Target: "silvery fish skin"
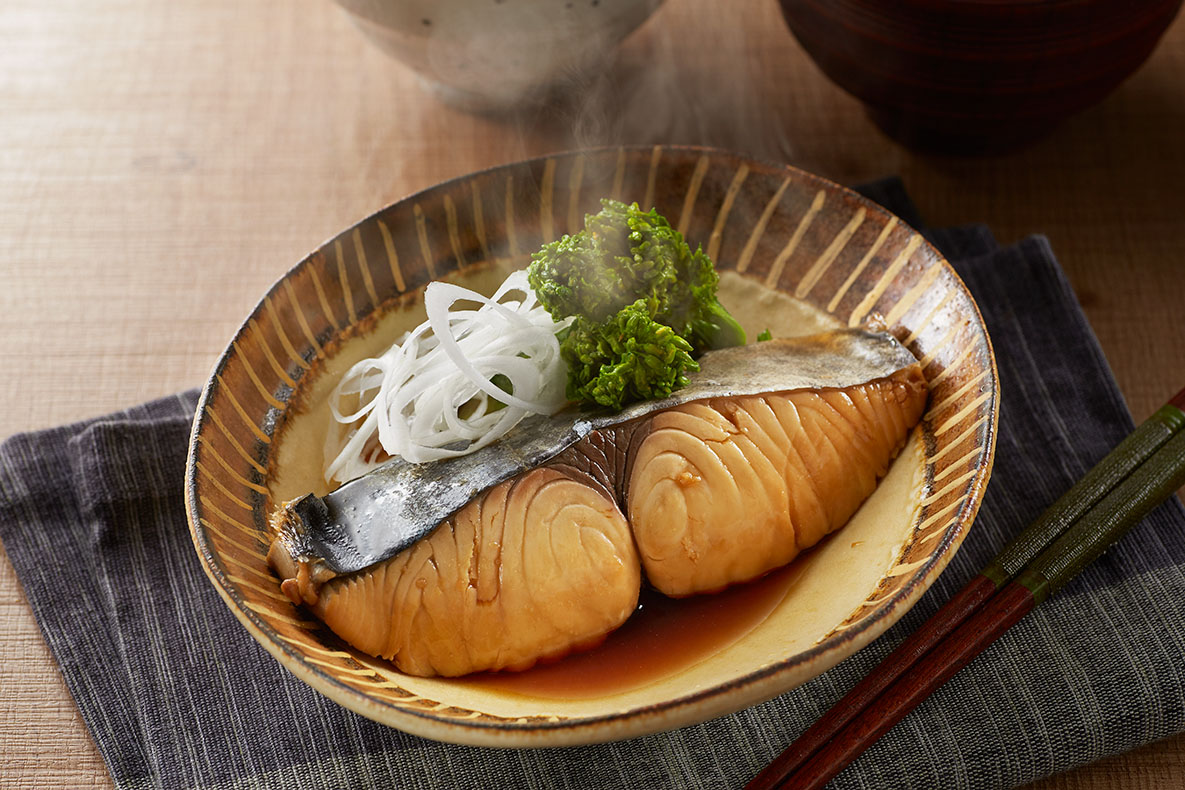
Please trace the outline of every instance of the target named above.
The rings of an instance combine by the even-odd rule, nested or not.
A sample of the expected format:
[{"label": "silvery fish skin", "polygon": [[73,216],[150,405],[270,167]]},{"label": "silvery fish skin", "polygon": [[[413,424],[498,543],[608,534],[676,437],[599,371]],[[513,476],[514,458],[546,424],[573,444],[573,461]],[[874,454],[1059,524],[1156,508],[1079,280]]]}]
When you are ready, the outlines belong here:
[{"label": "silvery fish skin", "polygon": [[552,459],[595,432],[621,426],[675,406],[707,399],[792,391],[850,387],[890,375],[916,363],[917,359],[889,333],[854,329],[760,343],[708,352],[700,360],[701,370],[689,375],[689,384],[666,399],[637,403],[613,413],[566,410],[551,416],[534,415],[526,418],[502,439],[467,456],[415,465],[398,459],[319,498],[310,494],[284,505],[271,518],[274,537],[268,560],[286,580],[284,590],[293,600],[314,603],[321,584],[337,576],[360,571],[392,557],[425,536],[485,490]]}]

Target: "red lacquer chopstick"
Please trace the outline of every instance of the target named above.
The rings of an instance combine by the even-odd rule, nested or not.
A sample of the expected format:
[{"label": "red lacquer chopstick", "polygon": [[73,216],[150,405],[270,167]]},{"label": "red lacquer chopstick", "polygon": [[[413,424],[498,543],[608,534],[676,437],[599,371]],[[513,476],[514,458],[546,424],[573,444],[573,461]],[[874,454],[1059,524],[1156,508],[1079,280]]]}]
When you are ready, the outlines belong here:
[{"label": "red lacquer chopstick", "polygon": [[[1032,595],[1018,590],[997,594],[1019,572],[1147,461],[1185,426],[1185,388],[1136,429],[1011,543],[982,571],[915,632],[906,638],[886,659],[746,786],[746,790],[763,790],[800,785],[781,783],[871,704],[912,666],[916,677],[919,661],[949,636],[953,642],[959,639],[954,633],[960,624],[976,614],[977,634],[964,634],[963,644],[952,654],[948,650],[934,661],[953,668],[905,709],[906,712],[1027,612],[1032,607]],[[896,700],[895,704],[908,703],[910,698]],[[967,655],[960,664],[957,655]]]}]

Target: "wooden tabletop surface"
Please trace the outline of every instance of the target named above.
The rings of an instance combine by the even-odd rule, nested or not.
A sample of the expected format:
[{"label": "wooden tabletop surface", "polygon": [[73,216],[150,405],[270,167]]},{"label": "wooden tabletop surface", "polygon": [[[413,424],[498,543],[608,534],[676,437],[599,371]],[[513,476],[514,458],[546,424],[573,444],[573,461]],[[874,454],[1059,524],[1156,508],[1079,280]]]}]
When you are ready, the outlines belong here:
[{"label": "wooden tabletop surface", "polygon": [[[885,138],[866,119],[857,103],[827,81],[789,35],[772,0],[671,0],[623,47],[610,74],[573,101],[502,118],[469,115],[440,104],[407,70],[371,47],[330,0],[181,0],[165,3],[148,0],[7,0],[0,13],[0,437],[104,413],[201,383],[236,327],[270,284],[320,242],[383,205],[449,177],[525,157],[597,143],[706,143],[782,160],[848,184],[889,174],[901,175],[928,221],[937,225],[986,220],[1003,242],[1042,232],[1050,239],[1092,323],[1135,417],[1141,420],[1181,386],[1185,362],[1181,317],[1185,284],[1185,17],[1177,19],[1148,63],[1109,98],[1023,152],[987,159],[936,158],[911,153]],[[0,553],[0,786],[16,788],[107,788],[112,784],[34,620],[7,556]],[[1184,735],[1041,781],[1038,788],[1185,788]]]}]

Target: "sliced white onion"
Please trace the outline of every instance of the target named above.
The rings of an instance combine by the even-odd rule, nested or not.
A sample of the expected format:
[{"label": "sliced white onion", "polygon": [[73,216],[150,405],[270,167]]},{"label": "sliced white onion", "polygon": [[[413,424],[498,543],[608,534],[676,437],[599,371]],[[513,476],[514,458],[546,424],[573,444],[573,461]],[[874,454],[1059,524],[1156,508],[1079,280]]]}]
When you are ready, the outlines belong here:
[{"label": "sliced white onion", "polygon": [[[379,444],[386,455],[417,463],[467,454],[500,438],[529,413],[551,414],[563,407],[566,371],[555,335],[569,322],[557,322],[539,305],[523,271],[513,272],[490,298],[454,284],[435,282],[426,287],[424,301],[428,319],[380,356],[357,363],[342,378],[328,400],[332,419],[327,438],[324,476],[327,482],[351,480],[386,462],[375,450]],[[491,380],[499,374],[509,380],[512,392],[505,391]],[[458,302],[478,303],[478,309],[451,309]],[[506,406],[491,412],[495,400]]]}]

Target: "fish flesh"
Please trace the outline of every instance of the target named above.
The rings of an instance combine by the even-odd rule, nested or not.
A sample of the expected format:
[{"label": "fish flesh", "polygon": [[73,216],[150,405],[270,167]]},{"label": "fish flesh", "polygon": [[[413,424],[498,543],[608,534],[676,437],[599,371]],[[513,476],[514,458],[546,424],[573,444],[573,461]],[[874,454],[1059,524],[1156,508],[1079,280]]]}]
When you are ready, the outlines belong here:
[{"label": "fish flesh", "polygon": [[480,670],[525,669],[541,659],[554,658],[594,644],[625,621],[635,609],[640,589],[640,565],[627,521],[615,502],[601,491],[552,468],[540,468],[501,483],[462,508],[425,539],[369,571],[336,578],[324,586],[311,610],[332,630],[359,650],[389,659],[403,672],[421,676],[457,676]]},{"label": "fish flesh", "polygon": [[778,340],[706,353],[690,384],[667,399],[632,405],[618,414],[574,412],[526,420],[503,439],[466,457],[418,465],[395,462],[320,498],[305,496],[273,513],[270,561],[283,580],[281,588],[294,603],[304,604],[347,642],[412,674],[451,676],[492,669],[515,669],[595,643],[626,620],[635,606],[643,573],[659,591],[675,596],[714,591],[776,569],[847,521],[873,489],[919,419],[927,396],[924,376],[915,358],[888,333],[844,330],[806,338]]},{"label": "fish flesh", "polygon": [[552,416],[530,415],[497,442],[461,457],[421,464],[396,459],[322,497],[307,495],[282,506],[273,515],[273,552],[279,562],[293,567],[307,601],[320,583],[334,576],[362,570],[397,554],[431,532],[441,522],[487,488],[543,463],[595,432],[618,427],[659,411],[698,400],[800,390],[841,389],[888,376],[917,363],[912,354],[888,333],[852,329],[711,351],[701,357],[701,370],[689,374],[689,383],[665,399],[633,404],[618,412],[566,410]]},{"label": "fish flesh", "polygon": [[795,556],[847,522],[884,476],[924,408],[926,387],[916,365],[890,377],[848,388],[709,400],[679,406],[655,415],[633,458],[627,493],[629,519],[649,583],[668,596],[681,596],[716,591],[734,583],[751,580],[792,560]]}]

